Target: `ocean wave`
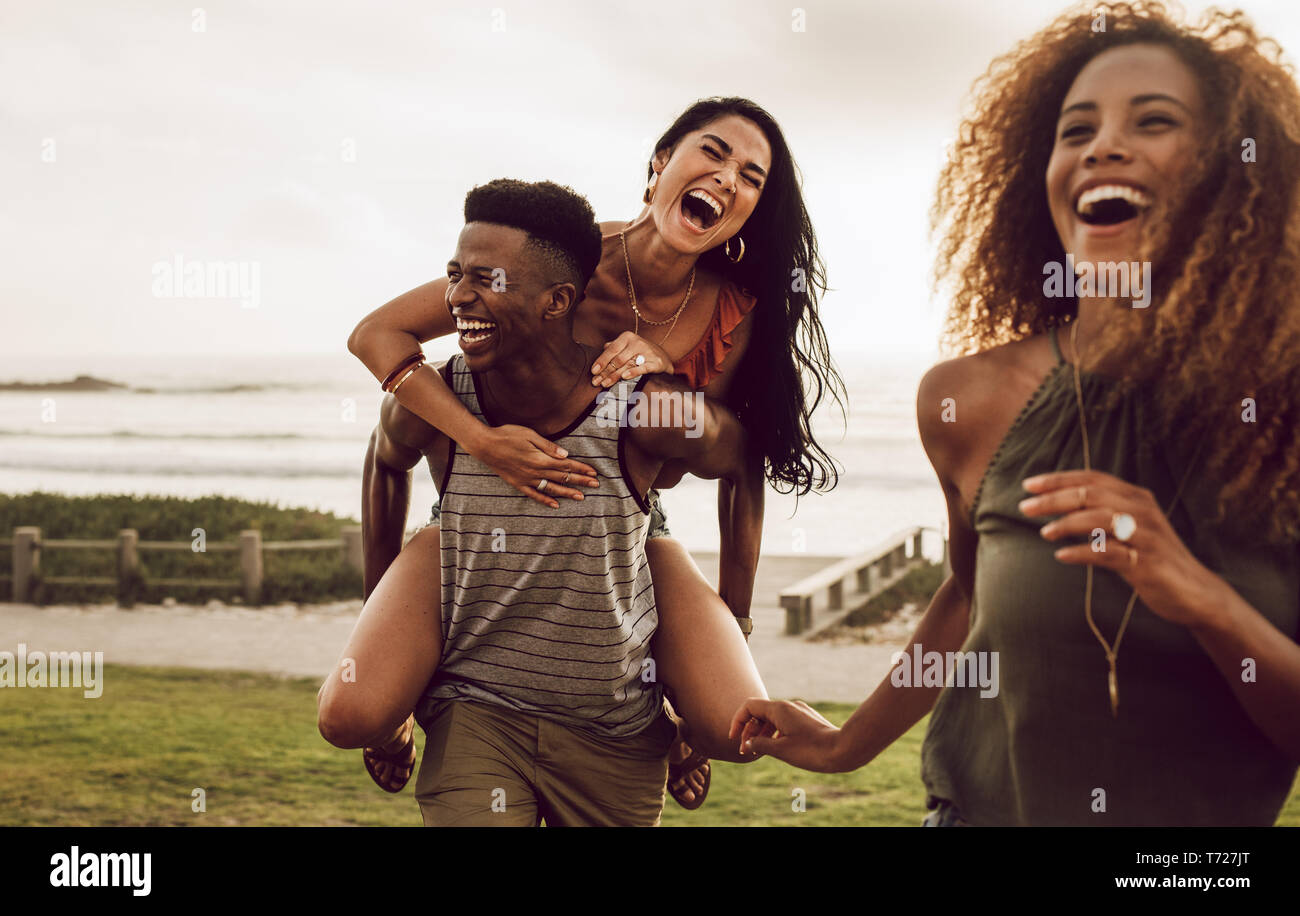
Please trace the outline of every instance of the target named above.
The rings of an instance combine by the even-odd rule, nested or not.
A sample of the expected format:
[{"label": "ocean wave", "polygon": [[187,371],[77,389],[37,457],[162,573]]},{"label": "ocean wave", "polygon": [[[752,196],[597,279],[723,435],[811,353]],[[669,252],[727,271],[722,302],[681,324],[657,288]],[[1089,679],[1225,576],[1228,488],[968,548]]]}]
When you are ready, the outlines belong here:
[{"label": "ocean wave", "polygon": [[[59,456],[59,460],[49,460],[54,456],[42,456],[39,461],[0,459],[0,470],[10,469],[41,473],[50,476],[62,474],[87,474],[107,476],[197,478],[205,477],[279,479],[317,478],[328,479],[361,479],[366,449],[358,448],[355,461],[306,463],[302,462],[237,463],[176,460],[169,462],[161,460],[145,461],[134,455],[126,460],[87,455]],[[863,473],[850,471],[841,475],[838,489],[857,492],[887,490],[901,491],[928,490],[935,486],[934,478],[928,467],[918,465]],[[421,462],[413,469],[418,475],[426,465]]]},{"label": "ocean wave", "polygon": [[191,462],[171,464],[133,460],[129,462],[91,461],[62,462],[56,465],[43,463],[38,468],[29,461],[13,461],[0,459],[0,470],[39,471],[42,475],[53,477],[62,474],[83,474],[138,477],[142,476],[187,478],[220,477],[287,479],[307,478],[346,479],[361,479],[364,451],[359,453],[356,462],[345,467],[325,465],[316,466],[276,464],[238,465],[197,465]]}]

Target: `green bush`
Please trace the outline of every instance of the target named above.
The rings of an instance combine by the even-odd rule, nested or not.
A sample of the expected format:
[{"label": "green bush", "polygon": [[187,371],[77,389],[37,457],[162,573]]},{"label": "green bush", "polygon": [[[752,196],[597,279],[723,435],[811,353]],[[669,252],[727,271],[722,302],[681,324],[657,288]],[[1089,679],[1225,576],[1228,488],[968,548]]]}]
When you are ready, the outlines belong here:
[{"label": "green bush", "polygon": [[[360,524],[357,520],[301,508],[291,508],[221,496],[191,497],[108,495],[82,497],[36,492],[18,495],[0,495],[0,537],[11,537],[14,527],[40,526],[43,539],[115,539],[122,528],[136,528],[141,541],[192,542],[194,528],[204,528],[207,543],[237,541],[240,530],[260,529],[264,542],[340,538],[343,527]],[[340,550],[264,552],[263,602],[322,601],[362,597],[361,574],[347,566]],[[169,596],[182,603],[202,603],[214,598],[230,602],[239,597],[238,587],[178,586],[149,585],[151,578],[239,579],[239,552],[145,551],[139,552],[142,579],[129,587],[136,601],[156,603]],[[42,576],[116,576],[116,553],[110,549],[43,550],[40,565]],[[43,583],[42,602],[110,602],[118,596],[116,587]]]}]

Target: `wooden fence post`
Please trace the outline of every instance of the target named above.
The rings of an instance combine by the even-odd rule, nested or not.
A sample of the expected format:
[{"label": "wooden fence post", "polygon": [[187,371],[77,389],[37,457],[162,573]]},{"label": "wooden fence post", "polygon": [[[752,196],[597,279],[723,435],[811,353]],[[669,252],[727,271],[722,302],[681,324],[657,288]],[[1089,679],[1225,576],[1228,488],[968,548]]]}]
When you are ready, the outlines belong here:
[{"label": "wooden fence post", "polygon": [[239,537],[241,575],[244,599],[248,605],[260,605],[263,580],[263,561],[261,535],[260,530],[242,530]]},{"label": "wooden fence post", "polygon": [[812,602],[811,598],[805,595],[783,599],[782,604],[786,612],[786,624],[785,631],[787,635],[797,635],[805,631],[811,624],[812,610],[811,606]]},{"label": "wooden fence post", "polygon": [[41,529],[33,525],[14,528],[12,552],[12,595],[14,603],[33,603],[33,593],[39,582]]},{"label": "wooden fence post", "polygon": [[140,575],[138,552],[138,532],[134,529],[120,529],[117,544],[118,605],[123,608],[133,608]]}]

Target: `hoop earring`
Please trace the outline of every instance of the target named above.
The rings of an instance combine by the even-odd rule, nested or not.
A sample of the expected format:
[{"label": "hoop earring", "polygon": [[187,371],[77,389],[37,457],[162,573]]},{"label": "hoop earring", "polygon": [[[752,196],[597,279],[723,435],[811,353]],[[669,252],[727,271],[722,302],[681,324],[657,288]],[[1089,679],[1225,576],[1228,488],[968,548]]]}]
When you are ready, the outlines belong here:
[{"label": "hoop earring", "polygon": [[650,205],[655,195],[659,174],[656,172],[651,179],[643,195],[643,200],[646,205]]},{"label": "hoop earring", "polygon": [[738,235],[734,237],[739,242],[739,253],[733,258],[730,250],[731,239],[728,239],[724,247],[724,255],[733,263],[738,264],[743,259],[745,252],[745,244],[743,238]]}]

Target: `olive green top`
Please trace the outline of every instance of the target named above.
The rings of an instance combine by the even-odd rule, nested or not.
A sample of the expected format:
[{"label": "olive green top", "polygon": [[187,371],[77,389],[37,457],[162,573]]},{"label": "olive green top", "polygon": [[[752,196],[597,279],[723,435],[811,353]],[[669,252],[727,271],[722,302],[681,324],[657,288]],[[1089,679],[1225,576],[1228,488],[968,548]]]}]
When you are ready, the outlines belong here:
[{"label": "olive green top", "polygon": [[[1058,361],[1022,409],[991,461],[974,501],[971,523],[978,536],[970,631],[961,651],[998,654],[998,694],[982,697],[980,685],[945,687],[932,713],[922,752],[922,776],[930,796],[951,801],[973,825],[1273,825],[1290,790],[1297,768],[1251,722],[1226,680],[1186,627],[1165,621],[1137,601],[1118,656],[1119,717],[1111,717],[1105,653],[1084,618],[1085,567],[1061,564],[1052,554],[1061,544],[1042,539],[1038,529],[1050,519],[1024,517],[1018,510],[1025,478],[1050,471],[1083,468],[1082,443],[1071,365],[1062,360],[1054,329],[1050,337]],[[1210,526],[1214,494],[1194,471],[1169,519],[1188,548],[1283,633],[1295,639],[1300,625],[1300,550],[1230,541]],[[1143,390],[1126,395],[1113,410],[1097,409],[1112,379],[1083,371],[1081,378],[1093,467],[1152,490],[1162,509],[1168,507],[1193,457],[1143,445],[1139,434],[1152,409]],[[1116,573],[1099,567],[1094,574],[1093,618],[1112,645],[1132,589]]]}]

